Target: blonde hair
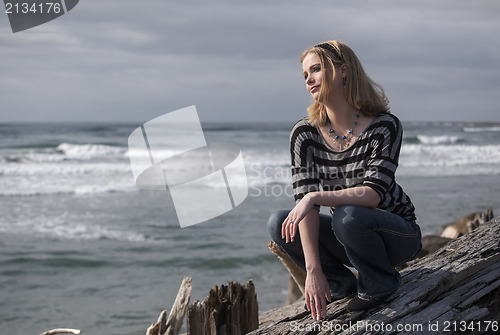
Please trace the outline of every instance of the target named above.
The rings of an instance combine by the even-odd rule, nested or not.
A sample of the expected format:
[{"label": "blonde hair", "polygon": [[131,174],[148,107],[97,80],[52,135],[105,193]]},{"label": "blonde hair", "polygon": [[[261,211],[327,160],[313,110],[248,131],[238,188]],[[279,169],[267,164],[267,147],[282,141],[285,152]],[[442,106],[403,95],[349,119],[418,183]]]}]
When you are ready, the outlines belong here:
[{"label": "blonde hair", "polygon": [[300,59],[301,64],[309,53],[315,53],[319,57],[321,67],[325,74],[321,84],[320,97],[319,101],[314,101],[307,109],[308,115],[307,119],[311,124],[317,126],[327,124],[327,119],[326,106],[320,101],[325,99],[325,92],[329,92],[333,70],[335,67],[339,67],[345,64],[347,68],[345,81],[344,96],[348,103],[362,114],[368,116],[374,116],[381,113],[389,113],[390,111],[387,98],[382,87],[370,79],[365,72],[358,58],[349,46],[339,40],[330,40],[314,46],[304,51]]}]

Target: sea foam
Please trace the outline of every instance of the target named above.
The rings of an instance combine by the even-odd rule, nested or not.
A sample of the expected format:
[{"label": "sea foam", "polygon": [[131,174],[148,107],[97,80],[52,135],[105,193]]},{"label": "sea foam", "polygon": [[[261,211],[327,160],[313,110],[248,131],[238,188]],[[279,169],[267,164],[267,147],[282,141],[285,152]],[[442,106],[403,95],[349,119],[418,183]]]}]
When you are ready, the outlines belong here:
[{"label": "sea foam", "polygon": [[435,136],[417,135],[417,139],[418,139],[420,143],[425,144],[435,145],[438,144],[454,144],[459,142],[463,139],[462,138],[458,136],[453,136],[447,135]]},{"label": "sea foam", "polygon": [[500,132],[500,126],[494,126],[490,127],[464,127],[463,130],[465,132]]},{"label": "sea foam", "polygon": [[96,157],[121,156],[125,155],[127,150],[125,148],[107,145],[97,144],[76,144],[62,143],[57,146],[56,150],[62,153],[67,157],[70,157],[76,159],[88,159]]}]

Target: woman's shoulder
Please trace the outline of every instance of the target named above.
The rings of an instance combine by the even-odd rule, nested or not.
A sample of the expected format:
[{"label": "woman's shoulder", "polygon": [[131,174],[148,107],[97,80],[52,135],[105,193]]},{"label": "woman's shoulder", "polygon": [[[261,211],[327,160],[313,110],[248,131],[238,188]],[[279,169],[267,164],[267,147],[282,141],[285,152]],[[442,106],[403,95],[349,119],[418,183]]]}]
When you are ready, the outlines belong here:
[{"label": "woman's shoulder", "polygon": [[380,113],[374,118],[369,127],[369,130],[374,131],[394,131],[398,132],[401,128],[401,121],[394,114],[390,113]]},{"label": "woman's shoulder", "polygon": [[317,131],[316,127],[311,124],[307,119],[307,117],[304,117],[296,122],[292,128],[291,131],[291,135],[305,134],[310,133],[317,133]]},{"label": "woman's shoulder", "polygon": [[302,118],[296,122],[292,128],[293,129],[295,129],[299,127],[306,126],[312,126],[308,120],[307,121],[307,117],[304,117]]},{"label": "woman's shoulder", "polygon": [[400,123],[400,121],[397,116],[391,113],[387,112],[388,113],[381,113],[376,116],[374,120],[374,122],[385,122]]}]

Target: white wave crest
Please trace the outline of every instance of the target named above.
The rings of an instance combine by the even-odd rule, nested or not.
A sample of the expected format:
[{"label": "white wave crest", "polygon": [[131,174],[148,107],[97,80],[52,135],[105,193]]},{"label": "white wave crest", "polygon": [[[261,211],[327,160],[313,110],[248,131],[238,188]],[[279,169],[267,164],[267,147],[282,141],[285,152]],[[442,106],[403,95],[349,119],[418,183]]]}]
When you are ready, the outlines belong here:
[{"label": "white wave crest", "polygon": [[0,165],[0,196],[32,196],[58,194],[76,194],[80,195],[89,194],[102,193],[125,192],[136,191],[129,163],[121,162],[91,163],[87,161],[73,161],[70,163],[66,162],[56,163],[27,163],[23,164],[13,163],[9,163]]},{"label": "white wave crest", "polygon": [[454,144],[459,142],[462,138],[458,136],[443,135],[439,136],[434,136],[418,135],[417,137],[420,143],[425,144],[433,145],[442,144]]},{"label": "white wave crest", "polygon": [[94,175],[99,176],[121,174],[131,174],[130,163],[73,163],[74,164],[54,163],[23,164],[9,163],[3,164],[0,168],[0,176],[60,176],[73,176]]},{"label": "white wave crest", "polygon": [[494,126],[490,127],[464,127],[463,130],[465,132],[500,132],[500,126]]},{"label": "white wave crest", "polygon": [[92,144],[82,144],[84,145],[76,144],[62,143],[57,146],[56,150],[63,153],[67,157],[74,159],[90,159],[96,157],[123,156],[125,155],[127,150],[124,148],[113,146],[108,145]]},{"label": "white wave crest", "polygon": [[401,150],[400,162],[401,166],[410,167],[438,167],[469,166],[473,169],[477,165],[495,165],[500,164],[500,145],[431,145],[409,144],[403,146]]},{"label": "white wave crest", "polygon": [[13,225],[9,225],[0,223],[0,232],[5,233],[13,233],[23,235],[30,235],[34,234],[62,240],[75,240],[79,241],[86,240],[103,240],[101,239],[134,242],[143,242],[148,240],[148,237],[141,233],[130,230],[124,230],[119,227],[113,226],[108,227],[90,222],[69,222],[65,216],[54,217],[46,221],[41,221],[37,219],[26,219]]}]

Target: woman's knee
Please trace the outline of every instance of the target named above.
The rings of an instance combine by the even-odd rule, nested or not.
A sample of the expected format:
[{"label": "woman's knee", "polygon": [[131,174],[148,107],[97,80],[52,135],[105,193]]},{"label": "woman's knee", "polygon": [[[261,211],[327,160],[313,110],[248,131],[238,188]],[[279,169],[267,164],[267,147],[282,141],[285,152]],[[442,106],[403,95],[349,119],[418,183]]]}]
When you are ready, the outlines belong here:
[{"label": "woman's knee", "polygon": [[280,210],[273,212],[269,218],[267,224],[267,228],[272,239],[272,240],[276,242],[282,239],[281,236],[282,224],[285,219],[290,211],[291,210]]},{"label": "woman's knee", "polygon": [[344,205],[335,209],[332,218],[332,227],[334,231],[336,236],[341,240],[355,236],[360,234],[365,227],[368,221],[366,210],[369,209],[361,206],[349,205]]}]

